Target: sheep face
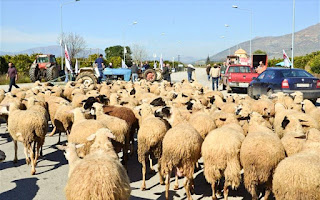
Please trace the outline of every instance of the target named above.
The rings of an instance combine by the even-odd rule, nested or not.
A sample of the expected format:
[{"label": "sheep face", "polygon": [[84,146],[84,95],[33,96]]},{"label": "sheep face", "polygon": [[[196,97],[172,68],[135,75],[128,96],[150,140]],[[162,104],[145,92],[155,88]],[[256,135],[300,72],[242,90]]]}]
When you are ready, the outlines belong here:
[{"label": "sheep face", "polygon": [[154,115],[156,116],[154,117],[166,118],[170,118],[171,114],[172,114],[171,109],[170,107],[163,107],[165,108],[161,108],[155,111]]},{"label": "sheep face", "polygon": [[250,106],[240,105],[238,106],[237,107],[235,112],[235,116],[236,114],[237,118],[241,119],[241,118],[245,119],[243,118],[248,118],[252,112],[252,110],[248,107]]}]

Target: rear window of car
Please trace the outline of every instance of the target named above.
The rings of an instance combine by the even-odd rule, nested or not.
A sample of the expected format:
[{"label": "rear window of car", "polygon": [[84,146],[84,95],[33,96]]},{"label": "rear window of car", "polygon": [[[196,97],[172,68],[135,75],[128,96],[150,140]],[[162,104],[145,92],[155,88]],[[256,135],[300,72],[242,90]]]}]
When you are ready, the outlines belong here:
[{"label": "rear window of car", "polygon": [[249,66],[232,66],[230,67],[229,68],[229,72],[238,73],[250,73],[251,71]]},{"label": "rear window of car", "polygon": [[282,70],[281,72],[284,78],[293,77],[313,77],[312,75],[307,72],[303,70]]}]

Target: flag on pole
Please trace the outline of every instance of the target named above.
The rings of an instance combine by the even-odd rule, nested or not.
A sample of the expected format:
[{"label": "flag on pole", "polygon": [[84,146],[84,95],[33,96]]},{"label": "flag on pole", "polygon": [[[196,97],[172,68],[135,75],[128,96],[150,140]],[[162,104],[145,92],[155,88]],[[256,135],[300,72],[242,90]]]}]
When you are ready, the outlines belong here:
[{"label": "flag on pole", "polygon": [[161,70],[163,70],[163,60],[162,55],[161,53],[159,65]]},{"label": "flag on pole", "polygon": [[65,65],[67,69],[71,72],[72,72],[71,66],[70,63],[70,59],[67,48],[66,43],[65,45]]},{"label": "flag on pole", "polygon": [[76,74],[79,73],[79,72],[78,68],[79,70],[78,61],[76,58],[75,68],[75,72]]},{"label": "flag on pole", "polygon": [[287,55],[283,49],[283,55],[284,63],[284,67],[290,67],[291,66],[291,62],[288,56]]},{"label": "flag on pole", "polygon": [[123,59],[122,60],[122,68],[128,68]]}]

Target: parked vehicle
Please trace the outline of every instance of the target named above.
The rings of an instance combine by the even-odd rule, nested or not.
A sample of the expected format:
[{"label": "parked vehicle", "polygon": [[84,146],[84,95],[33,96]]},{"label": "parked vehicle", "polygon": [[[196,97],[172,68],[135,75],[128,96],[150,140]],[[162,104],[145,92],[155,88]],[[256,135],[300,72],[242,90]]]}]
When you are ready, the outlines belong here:
[{"label": "parked vehicle", "polygon": [[57,63],[54,55],[50,54],[45,54],[43,55],[38,55],[32,64],[29,71],[29,76],[32,82],[34,82],[38,80],[45,79],[45,81],[50,81],[57,78],[59,75],[60,67]]},{"label": "parked vehicle", "polygon": [[246,89],[249,85],[253,78],[258,76],[258,74],[254,72],[253,68],[248,65],[230,65],[226,70],[224,75],[222,75],[223,89],[228,89],[226,90],[231,91],[235,89],[236,88],[244,88]]},{"label": "parked vehicle", "polygon": [[292,93],[296,91],[299,91],[303,93],[304,98],[309,99],[315,102],[320,96],[320,80],[304,70],[300,69],[292,68],[294,69],[288,68],[284,68],[270,67],[256,78],[251,81],[248,88],[248,95],[253,98],[256,98],[264,94],[269,96],[274,93],[281,92],[288,93]]}]

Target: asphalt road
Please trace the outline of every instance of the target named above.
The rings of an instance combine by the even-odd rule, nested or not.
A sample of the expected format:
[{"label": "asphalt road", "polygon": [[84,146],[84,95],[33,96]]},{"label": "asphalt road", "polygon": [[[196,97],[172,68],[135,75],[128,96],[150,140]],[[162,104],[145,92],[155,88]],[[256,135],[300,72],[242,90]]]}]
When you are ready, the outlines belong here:
[{"label": "asphalt road", "polygon": [[[61,200],[65,199],[64,190],[67,181],[68,169],[68,164],[62,152],[55,147],[58,140],[58,134],[51,137],[47,136],[43,149],[44,156],[39,159],[36,169],[36,175],[30,175],[31,166],[26,165],[24,156],[22,143],[18,143],[18,161],[15,165],[12,161],[14,156],[14,146],[9,134],[6,130],[6,124],[2,123],[0,127],[0,149],[5,152],[7,157],[5,161],[0,164],[0,200],[29,200],[33,199],[40,200]],[[164,199],[165,195],[165,186],[159,184],[159,179],[157,174],[153,173],[147,173],[147,191],[140,191],[141,181],[141,166],[137,159],[136,153],[129,159],[128,166],[128,173],[131,183],[131,200],[146,199]],[[195,193],[193,196],[194,199],[211,199],[211,186],[206,183],[202,170],[194,174],[195,182]],[[246,191],[242,185],[236,190],[230,190],[229,195],[230,200],[250,199],[250,195]],[[185,192],[183,186],[183,179],[179,179],[180,186],[178,191],[173,190],[173,183],[171,183],[170,196],[174,199],[186,199]],[[196,69],[196,76],[199,82],[206,86],[210,87],[211,83],[206,78],[205,69]],[[172,74],[172,81],[179,81],[187,77],[186,71]],[[64,134],[61,141],[66,142],[66,137]],[[200,162],[202,168],[204,163]],[[31,84],[27,84],[23,86],[28,86]],[[2,88],[8,86],[0,86]],[[170,180],[173,182],[174,178]]]}]

